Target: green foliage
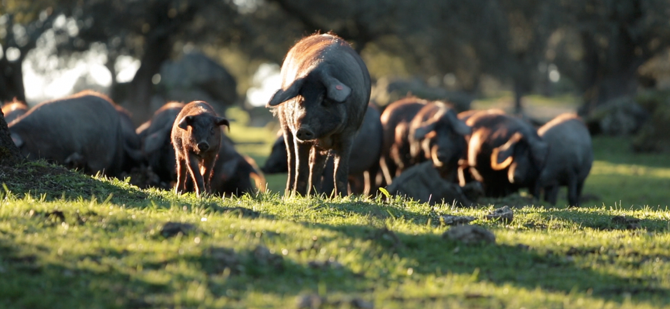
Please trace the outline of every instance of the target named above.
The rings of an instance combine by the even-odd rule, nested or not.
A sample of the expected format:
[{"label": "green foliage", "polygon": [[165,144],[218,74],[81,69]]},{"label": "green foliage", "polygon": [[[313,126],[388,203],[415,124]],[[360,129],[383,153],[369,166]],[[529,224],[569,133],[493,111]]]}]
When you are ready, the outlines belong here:
[{"label": "green foliage", "polygon": [[[670,305],[670,233],[667,189],[670,185],[670,165],[662,155],[631,155],[624,139],[600,138],[595,140],[596,162],[584,192],[599,197],[585,203],[584,208],[568,209],[562,199],[557,207],[537,205],[515,208],[514,220],[509,224],[483,218],[495,206],[485,205],[475,209],[458,209],[446,204],[431,206],[394,197],[382,203],[382,198],[285,198],[274,192],[237,198],[195,197],[192,193],[179,196],[167,191],[137,189],[124,182],[75,174],[38,162],[19,167],[27,177],[36,177],[31,187],[18,187],[11,170],[0,170],[0,181],[7,184],[0,198],[0,308],[125,308],[150,307],[201,308],[294,308],[301,295],[320,294],[330,307],[354,307],[352,299],[373,303],[375,308],[656,308]],[[496,244],[466,245],[440,237],[450,227],[441,225],[443,215],[474,216],[474,223],[494,232]],[[189,224],[173,233],[166,233],[166,222]],[[641,219],[633,225],[611,220],[619,215]],[[256,145],[258,157],[269,150],[268,144]],[[246,130],[252,140],[256,129]],[[242,144],[252,151],[254,144]]]}]

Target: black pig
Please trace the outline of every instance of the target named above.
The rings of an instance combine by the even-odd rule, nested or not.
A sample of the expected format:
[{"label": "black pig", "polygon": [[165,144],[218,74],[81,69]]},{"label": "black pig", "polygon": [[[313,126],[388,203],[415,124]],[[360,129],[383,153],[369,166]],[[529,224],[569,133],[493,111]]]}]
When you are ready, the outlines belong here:
[{"label": "black pig", "polygon": [[289,50],[281,69],[282,82],[281,89],[274,94],[266,106],[273,108],[280,121],[287,150],[289,170],[286,191],[291,193],[305,195],[319,187],[329,149],[333,151],[335,194],[345,194],[347,190],[347,178],[349,171],[349,158],[355,134],[361,126],[370,96],[371,83],[367,68],[361,58],[343,39],[331,34],[315,34],[301,40]]},{"label": "black pig", "polygon": [[556,203],[559,186],[568,186],[568,201],[570,206],[579,206],[579,201],[585,180],[590,172],[593,161],[593,152],[590,134],[584,122],[575,114],[561,114],[540,128],[537,133],[549,144],[549,150],[545,165],[541,172],[533,194],[539,199],[540,188],[544,188],[545,200],[553,205]]}]

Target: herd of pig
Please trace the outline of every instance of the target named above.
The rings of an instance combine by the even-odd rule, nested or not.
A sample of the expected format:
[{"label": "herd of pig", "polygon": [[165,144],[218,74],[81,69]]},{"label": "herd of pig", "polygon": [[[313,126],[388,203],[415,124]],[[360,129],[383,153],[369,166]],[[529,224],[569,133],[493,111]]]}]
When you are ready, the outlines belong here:
[{"label": "herd of pig", "polygon": [[[193,113],[194,108],[212,108],[204,102],[192,102],[187,105],[175,102],[168,103],[155,112],[152,118],[136,129],[133,125],[128,112],[104,95],[89,90],[65,98],[41,103],[31,109],[23,102],[12,102],[3,106],[2,111],[9,126],[10,136],[23,155],[30,159],[42,159],[90,174],[102,173],[107,176],[122,178],[138,170],[147,171],[159,179],[150,185],[168,187],[176,181],[180,192],[189,189],[199,193],[205,190],[218,194],[237,195],[265,188],[265,179],[252,159],[237,152],[231,139],[221,132],[220,125],[227,125],[228,121],[222,117],[216,117],[213,111],[202,113]],[[176,143],[175,138],[179,135],[172,132],[175,128],[188,133],[194,142]],[[194,166],[190,160],[194,153],[196,157],[207,157],[207,163],[196,162]],[[200,166],[207,168],[207,188],[205,188]],[[189,171],[191,177],[186,180],[184,171]],[[189,112],[197,116],[187,116]],[[190,145],[193,149],[186,149]]]},{"label": "herd of pig", "polygon": [[[267,105],[278,118],[282,128],[263,169],[265,173],[287,173],[286,194],[374,194],[378,188],[389,185],[405,171],[422,162],[430,161],[444,180],[464,186],[477,181],[487,197],[502,197],[525,188],[538,199],[543,191],[546,201],[555,205],[559,186],[568,187],[568,204],[577,206],[593,161],[591,140],[586,125],[574,114],[562,114],[538,129],[526,121],[497,109],[456,112],[449,103],[408,97],[390,104],[381,111],[369,102],[371,81],[365,63],[343,39],[331,34],[315,34],[302,39],[288,53],[281,69],[282,84]],[[228,126],[228,120],[218,116],[207,103],[198,101],[187,104],[171,102],[158,109],[150,120],[135,129],[127,111],[102,94],[86,91],[66,98],[42,103],[31,109],[21,102],[6,103],[2,109],[8,124],[12,140],[29,159],[43,159],[92,174],[101,172],[109,176],[121,177],[139,169],[148,171],[179,192],[190,191],[234,195],[265,189],[265,179],[253,160],[237,152],[232,141],[224,133],[222,126]]]}]

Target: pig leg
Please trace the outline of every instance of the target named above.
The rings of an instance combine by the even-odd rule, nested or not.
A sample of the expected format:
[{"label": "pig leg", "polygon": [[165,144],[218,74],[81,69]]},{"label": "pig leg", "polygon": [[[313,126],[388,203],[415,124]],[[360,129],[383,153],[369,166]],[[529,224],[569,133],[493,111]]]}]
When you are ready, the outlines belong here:
[{"label": "pig leg", "polygon": [[334,179],[334,166],[333,161],[334,159],[332,154],[327,158],[325,167],[323,173],[321,188],[320,192],[325,193],[329,196],[333,196],[335,185],[333,181]]},{"label": "pig leg", "polygon": [[568,198],[569,206],[579,206],[578,184],[578,182],[576,178],[576,176],[570,176],[568,182]]},{"label": "pig leg", "polygon": [[307,194],[312,194],[312,192],[316,193],[320,191],[322,186],[321,179],[324,172],[324,168],[326,160],[328,156],[327,150],[325,153],[319,150],[315,147],[312,147],[310,153],[310,160],[309,164],[310,172],[310,181]]},{"label": "pig leg", "polygon": [[295,175],[297,168],[295,151],[294,140],[293,135],[288,128],[283,130],[283,135],[285,144],[287,151],[287,164],[288,168],[286,189],[285,191],[285,195],[291,194],[295,189]]},{"label": "pig leg", "polygon": [[175,187],[175,192],[178,194],[182,193],[185,191],[186,185],[187,169],[187,165],[185,161],[177,154],[176,166],[177,168],[177,183]]},{"label": "pig leg", "polygon": [[382,181],[381,185],[383,186],[391,184],[393,176],[391,176],[395,174],[395,170],[394,169],[392,173],[391,170],[390,164],[391,166],[391,164],[389,159],[383,156],[380,159],[379,163],[382,174]]},{"label": "pig leg", "polygon": [[349,158],[353,141],[352,137],[345,138],[341,137],[340,141],[334,149],[334,170],[335,194],[342,196],[348,194],[347,190],[348,186]]},{"label": "pig leg", "polygon": [[584,180],[579,180],[577,183],[577,189],[576,193],[577,205],[574,206],[580,206],[581,202],[581,198],[584,185]]},{"label": "pig leg", "polygon": [[308,183],[310,178],[309,171],[310,173],[309,161],[310,153],[312,146],[311,144],[306,144],[298,143],[297,139],[294,139],[294,143],[297,155],[296,162],[297,169],[296,171],[295,192],[303,196],[306,196],[308,190]]},{"label": "pig leg", "polygon": [[199,163],[198,157],[194,154],[190,153],[188,155],[188,170],[191,176],[194,181],[194,185],[197,197],[199,197],[205,188],[203,176],[200,172]]},{"label": "pig leg", "polygon": [[217,155],[211,155],[213,156],[208,156],[204,158],[203,166],[202,166],[201,170],[205,187],[204,188],[206,192],[210,193],[211,191],[211,180],[213,172],[213,170],[216,160]]},{"label": "pig leg", "polygon": [[545,201],[551,204],[551,205],[555,205],[557,201],[558,193],[560,187],[557,185],[552,185],[544,188],[545,194]]}]

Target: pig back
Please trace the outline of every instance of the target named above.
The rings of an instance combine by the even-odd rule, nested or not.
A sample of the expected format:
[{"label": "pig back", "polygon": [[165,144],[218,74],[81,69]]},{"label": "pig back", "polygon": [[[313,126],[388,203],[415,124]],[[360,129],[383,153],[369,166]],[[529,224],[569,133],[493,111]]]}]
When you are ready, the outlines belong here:
[{"label": "pig back", "polygon": [[336,36],[328,34],[313,35],[302,40],[292,47],[282,65],[282,89],[285,89],[297,79],[309,76],[316,72],[327,72],[332,76],[351,88],[351,94],[344,103],[346,114],[345,123],[338,133],[353,134],[357,131],[362,123],[370,96],[371,84],[369,73],[365,64],[358,54],[352,49],[346,41]]},{"label": "pig back", "polygon": [[85,159],[85,166],[89,168],[91,173],[96,173],[104,170],[107,175],[116,176],[119,172],[123,157],[123,134],[119,114],[111,103],[100,97],[92,95],[81,96],[46,102],[38,105],[10,126],[10,132],[18,134],[22,139],[24,143],[21,148],[22,152],[33,158],[44,158],[62,164],[73,154],[80,154]]},{"label": "pig back", "polygon": [[352,150],[350,156],[350,160],[349,175],[356,175],[361,174],[370,168],[373,164],[377,164],[381,153],[383,135],[382,126],[380,119],[380,113],[375,106],[369,105],[365,114],[363,122],[357,134],[354,139]]},{"label": "pig back", "polygon": [[546,124],[538,130],[538,134],[549,144],[549,152],[547,158],[547,163],[541,174],[541,179],[543,183],[549,182],[549,178],[556,177],[560,179],[567,179],[568,175],[561,175],[569,170],[576,172],[579,179],[585,179],[590,171],[593,160],[593,154],[591,136],[585,124],[579,117],[573,114],[563,114]]}]

